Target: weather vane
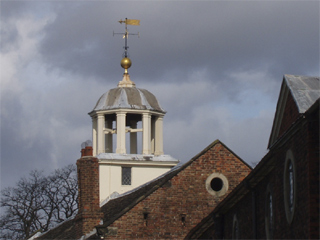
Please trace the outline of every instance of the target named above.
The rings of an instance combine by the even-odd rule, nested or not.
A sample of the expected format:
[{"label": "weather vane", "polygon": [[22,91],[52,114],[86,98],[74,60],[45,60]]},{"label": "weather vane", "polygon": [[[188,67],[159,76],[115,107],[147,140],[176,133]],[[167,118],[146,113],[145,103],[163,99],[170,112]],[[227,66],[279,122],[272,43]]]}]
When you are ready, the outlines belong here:
[{"label": "weather vane", "polygon": [[129,48],[127,44],[128,35],[138,35],[139,38],[139,32],[135,34],[129,33],[127,29],[127,25],[140,25],[140,20],[132,19],[127,19],[127,18],[124,20],[121,19],[119,22],[120,24],[125,23],[125,33],[117,33],[113,32],[113,37],[116,34],[121,34],[125,40],[125,44],[124,49],[125,49],[124,56],[126,59],[128,55],[127,51],[128,53],[128,48]]}]

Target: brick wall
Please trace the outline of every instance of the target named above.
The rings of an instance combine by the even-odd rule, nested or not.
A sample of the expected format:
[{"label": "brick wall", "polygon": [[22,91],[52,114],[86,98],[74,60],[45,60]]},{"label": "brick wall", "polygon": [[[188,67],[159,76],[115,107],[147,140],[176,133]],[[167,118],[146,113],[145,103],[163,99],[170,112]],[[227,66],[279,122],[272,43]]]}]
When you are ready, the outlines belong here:
[{"label": "brick wall", "polygon": [[[319,238],[319,114],[318,110],[314,115],[308,116],[306,120],[299,123],[296,129],[290,137],[278,143],[279,147],[271,150],[268,154],[268,160],[275,159],[275,164],[272,171],[268,174],[255,186],[253,191],[250,192],[228,211],[224,216],[223,224],[224,226],[224,238],[232,238],[233,217],[236,213],[238,219],[240,238],[247,239],[255,238],[253,230],[253,215],[252,192],[255,192],[256,208],[256,229],[257,239],[267,239],[265,227],[265,223],[267,191],[267,186],[270,185],[273,195],[274,221],[274,228],[273,239],[298,239]],[[286,157],[286,152],[291,149],[295,158],[296,168],[296,180],[297,182],[295,210],[292,222],[288,223],[286,217],[284,199],[284,168]]]},{"label": "brick wall", "polygon": [[310,232],[309,238],[320,239],[319,226],[320,225],[319,216],[320,211],[319,204],[319,194],[320,196],[319,190],[320,186],[319,185],[320,178],[319,177],[319,137],[319,111],[317,111],[310,115],[308,119],[307,134],[308,140],[307,144],[308,174],[309,178],[308,179],[309,193],[308,197],[309,199],[308,204],[308,208],[310,213],[309,224],[309,234]]},{"label": "brick wall", "polygon": [[222,144],[219,142],[206,151],[164,185],[158,189],[139,203],[129,211],[116,220],[110,227],[117,230],[117,234],[109,235],[110,239],[141,238],[182,238],[212,210],[226,195],[219,197],[215,197],[209,194],[205,187],[205,182],[209,175],[215,172],[221,173],[225,175],[229,182],[229,188],[228,193],[241,181],[244,179],[251,170],[248,166],[240,160],[233,154]]},{"label": "brick wall", "polygon": [[298,119],[299,115],[298,109],[296,104],[291,94],[291,92],[289,92],[286,103],[282,120],[280,127],[279,134],[278,138],[279,137],[281,137],[285,131],[289,129],[290,126]]}]

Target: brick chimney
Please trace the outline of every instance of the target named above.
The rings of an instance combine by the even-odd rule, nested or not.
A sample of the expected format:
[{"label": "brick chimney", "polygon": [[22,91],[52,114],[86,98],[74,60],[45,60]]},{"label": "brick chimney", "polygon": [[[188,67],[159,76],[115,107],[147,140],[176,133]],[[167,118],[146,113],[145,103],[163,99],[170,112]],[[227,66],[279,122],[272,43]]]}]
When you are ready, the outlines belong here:
[{"label": "brick chimney", "polygon": [[79,238],[84,235],[90,233],[100,222],[103,217],[103,213],[100,211],[99,198],[99,166],[98,159],[92,156],[92,146],[85,146],[81,151],[81,158],[77,160],[78,185],[79,193],[78,209],[78,213],[76,217],[76,234],[75,238]]}]

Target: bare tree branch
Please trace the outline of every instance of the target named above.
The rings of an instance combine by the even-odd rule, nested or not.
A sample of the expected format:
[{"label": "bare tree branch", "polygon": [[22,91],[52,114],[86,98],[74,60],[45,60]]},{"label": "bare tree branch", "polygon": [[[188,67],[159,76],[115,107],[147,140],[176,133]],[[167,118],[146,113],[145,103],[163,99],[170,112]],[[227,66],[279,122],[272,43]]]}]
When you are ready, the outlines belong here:
[{"label": "bare tree branch", "polygon": [[49,176],[44,176],[42,172],[37,171],[33,171],[29,174],[29,178],[21,178],[15,187],[10,187],[2,190],[0,204],[1,209],[0,224],[0,239],[23,239],[31,237],[33,233],[39,230],[46,231],[64,220],[73,216],[77,213],[78,193],[76,165],[69,165],[64,168],[56,170]]}]

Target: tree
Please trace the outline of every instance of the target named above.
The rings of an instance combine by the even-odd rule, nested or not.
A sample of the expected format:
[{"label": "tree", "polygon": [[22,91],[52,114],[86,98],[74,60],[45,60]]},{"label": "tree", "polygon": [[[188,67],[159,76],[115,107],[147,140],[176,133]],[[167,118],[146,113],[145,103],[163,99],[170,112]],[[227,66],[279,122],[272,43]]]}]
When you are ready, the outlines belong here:
[{"label": "tree", "polygon": [[25,239],[31,237],[35,231],[46,231],[66,219],[73,217],[77,213],[78,201],[78,191],[76,165],[69,165],[64,168],[56,170],[48,176],[44,176],[42,172],[37,171],[33,171],[29,174],[29,178],[21,178],[15,187],[9,187],[2,190],[0,204],[2,212],[0,219],[0,239]]}]

